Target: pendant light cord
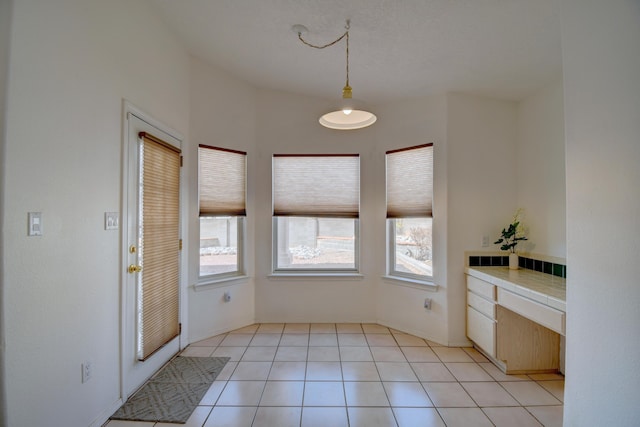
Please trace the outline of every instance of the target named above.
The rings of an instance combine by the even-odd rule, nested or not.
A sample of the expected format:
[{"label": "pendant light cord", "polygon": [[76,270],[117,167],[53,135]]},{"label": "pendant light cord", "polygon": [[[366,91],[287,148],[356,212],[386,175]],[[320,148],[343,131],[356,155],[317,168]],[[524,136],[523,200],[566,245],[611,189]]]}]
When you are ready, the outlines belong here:
[{"label": "pendant light cord", "polygon": [[[350,20],[346,19],[345,32],[338,38],[324,45],[316,45],[307,41],[303,36],[308,31],[307,28],[299,24],[293,26],[292,28],[297,35],[299,40],[305,45],[317,49],[323,49],[335,45],[346,38],[346,84],[342,90],[342,102],[339,110],[324,114],[319,118],[319,123],[326,128],[341,130],[351,130],[364,128],[369,126],[376,122],[377,118],[374,114],[365,110],[355,109],[352,93],[352,89],[349,85],[349,78],[350,66],[349,61],[350,47],[349,43],[350,39]],[[356,110],[358,114],[350,114]]]},{"label": "pendant light cord", "polygon": [[300,41],[304,44],[310,47],[317,49],[324,49],[332,46],[336,44],[342,40],[346,38],[346,86],[349,87],[349,38],[350,20],[346,21],[345,29],[346,29],[345,33],[335,40],[324,45],[316,45],[312,44],[304,39],[301,32],[297,33]]}]

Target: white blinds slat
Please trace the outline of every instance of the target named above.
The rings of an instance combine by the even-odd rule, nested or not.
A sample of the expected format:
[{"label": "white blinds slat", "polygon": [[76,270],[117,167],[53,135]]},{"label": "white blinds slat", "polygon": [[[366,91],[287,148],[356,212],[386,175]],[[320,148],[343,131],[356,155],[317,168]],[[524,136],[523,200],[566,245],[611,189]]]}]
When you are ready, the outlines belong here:
[{"label": "white blinds slat", "polygon": [[200,216],[246,216],[246,153],[200,145],[199,150],[199,190]]},{"label": "white blinds slat", "polygon": [[273,159],[273,216],[304,216],[357,218],[359,214],[359,198],[360,178],[359,159],[358,155],[296,156],[291,155],[281,156],[276,155]]},{"label": "white blinds slat", "polygon": [[387,152],[386,157],[386,176],[387,218],[412,217],[432,217],[433,181],[433,144],[428,144],[406,149]]},{"label": "white blinds slat", "polygon": [[179,221],[180,151],[173,147],[147,134],[142,136],[141,165],[141,180],[142,237],[140,248],[140,263],[142,267],[140,284],[141,310],[139,321],[141,330],[141,347],[139,351],[139,357],[142,361],[179,334]]}]

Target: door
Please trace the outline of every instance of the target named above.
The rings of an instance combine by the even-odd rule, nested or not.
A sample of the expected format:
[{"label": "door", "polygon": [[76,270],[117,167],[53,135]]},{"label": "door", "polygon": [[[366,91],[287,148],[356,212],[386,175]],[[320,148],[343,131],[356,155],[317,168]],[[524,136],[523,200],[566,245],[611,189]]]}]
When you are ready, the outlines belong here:
[{"label": "door", "polygon": [[122,347],[122,398],[126,399],[163,365],[180,350],[180,253],[181,249],[180,232],[180,138],[173,132],[156,124],[153,120],[136,111],[127,111],[125,118],[125,142],[123,192],[123,236]]}]

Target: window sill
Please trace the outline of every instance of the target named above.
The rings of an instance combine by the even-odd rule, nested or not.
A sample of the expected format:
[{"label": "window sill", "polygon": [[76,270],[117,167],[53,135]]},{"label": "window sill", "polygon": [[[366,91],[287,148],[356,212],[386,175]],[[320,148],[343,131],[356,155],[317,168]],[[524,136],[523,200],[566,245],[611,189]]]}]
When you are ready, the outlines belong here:
[{"label": "window sill", "polygon": [[365,277],[360,273],[342,272],[331,273],[313,272],[300,272],[297,271],[293,272],[274,272],[266,277],[271,280],[291,279],[328,280],[361,280]]},{"label": "window sill", "polygon": [[249,276],[245,275],[241,275],[237,276],[232,276],[221,278],[204,278],[199,280],[198,283],[194,284],[193,287],[195,291],[218,288],[236,284],[235,282],[245,282],[249,280]]},{"label": "window sill", "polygon": [[413,279],[406,278],[395,276],[391,276],[385,275],[383,277],[384,281],[391,284],[409,287],[417,289],[430,291],[434,292],[438,291],[439,286],[431,281],[424,281]]}]

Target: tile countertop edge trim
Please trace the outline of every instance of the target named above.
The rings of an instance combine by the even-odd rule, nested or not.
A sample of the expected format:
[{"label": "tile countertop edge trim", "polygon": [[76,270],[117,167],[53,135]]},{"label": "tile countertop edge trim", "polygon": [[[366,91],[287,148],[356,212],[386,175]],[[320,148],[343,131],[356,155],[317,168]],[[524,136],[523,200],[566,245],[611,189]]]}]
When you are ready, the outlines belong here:
[{"label": "tile countertop edge trim", "polygon": [[530,289],[525,286],[514,283],[495,276],[489,273],[474,267],[465,267],[465,273],[471,276],[512,292],[523,297],[528,298],[552,308],[562,311],[566,313],[566,302],[559,299],[537,291]]},{"label": "tile countertop edge trim", "polygon": [[[552,263],[566,265],[566,258],[535,253],[525,252],[518,252],[518,256]],[[481,251],[478,250],[474,251],[464,251],[466,266],[468,266],[469,256],[508,256],[508,252],[500,251]]]}]

